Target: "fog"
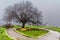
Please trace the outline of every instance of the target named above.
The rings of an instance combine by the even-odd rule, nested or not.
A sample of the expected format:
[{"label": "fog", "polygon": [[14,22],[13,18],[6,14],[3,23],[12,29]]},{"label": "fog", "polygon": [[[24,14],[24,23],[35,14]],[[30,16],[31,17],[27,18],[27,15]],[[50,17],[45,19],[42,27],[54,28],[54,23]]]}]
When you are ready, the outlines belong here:
[{"label": "fog", "polygon": [[[60,26],[60,0],[28,0],[29,1],[31,1],[33,5],[37,7],[38,9],[42,11],[43,21],[44,24],[47,23],[47,25],[54,26]],[[4,9],[8,7],[9,6],[14,5],[12,4],[18,3],[22,1],[27,1],[27,0],[0,0],[0,21],[1,19],[0,24],[1,24],[5,23],[1,20],[3,17],[4,13]]]}]

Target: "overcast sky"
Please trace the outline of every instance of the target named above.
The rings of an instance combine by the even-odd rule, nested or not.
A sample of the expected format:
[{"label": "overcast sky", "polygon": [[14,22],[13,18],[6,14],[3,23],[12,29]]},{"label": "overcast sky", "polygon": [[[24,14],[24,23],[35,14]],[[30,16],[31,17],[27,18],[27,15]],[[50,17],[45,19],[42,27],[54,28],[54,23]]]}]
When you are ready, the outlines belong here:
[{"label": "overcast sky", "polygon": [[[31,1],[33,5],[38,7],[38,9],[42,11],[43,18],[43,22],[46,23],[48,23],[48,25],[60,26],[60,0],[28,0],[29,1]],[[3,19],[2,18],[4,14],[4,9],[11,5],[16,4],[14,3],[18,3],[22,1],[27,1],[27,0],[0,0],[0,20]],[[1,23],[1,21],[0,21],[0,25]]]}]

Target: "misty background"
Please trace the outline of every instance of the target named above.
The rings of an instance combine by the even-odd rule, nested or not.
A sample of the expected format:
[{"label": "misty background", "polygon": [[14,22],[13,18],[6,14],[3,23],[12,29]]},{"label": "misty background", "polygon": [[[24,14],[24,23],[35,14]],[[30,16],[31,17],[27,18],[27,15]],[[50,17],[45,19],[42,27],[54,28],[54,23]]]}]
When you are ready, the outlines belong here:
[{"label": "misty background", "polygon": [[45,24],[45,23],[50,26],[60,26],[60,0],[0,0],[0,25],[4,24],[4,21],[2,20],[5,10],[3,10],[9,6],[11,6],[22,1],[31,1],[31,3],[35,6],[41,11],[42,11],[43,20],[43,24]]}]

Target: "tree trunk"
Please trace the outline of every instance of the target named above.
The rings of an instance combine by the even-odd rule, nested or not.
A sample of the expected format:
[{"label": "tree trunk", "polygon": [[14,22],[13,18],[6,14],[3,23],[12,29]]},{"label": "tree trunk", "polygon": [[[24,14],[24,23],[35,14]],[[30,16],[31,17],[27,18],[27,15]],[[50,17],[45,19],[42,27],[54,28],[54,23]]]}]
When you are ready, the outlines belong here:
[{"label": "tree trunk", "polygon": [[25,26],[25,23],[22,23],[22,28],[26,27]]}]

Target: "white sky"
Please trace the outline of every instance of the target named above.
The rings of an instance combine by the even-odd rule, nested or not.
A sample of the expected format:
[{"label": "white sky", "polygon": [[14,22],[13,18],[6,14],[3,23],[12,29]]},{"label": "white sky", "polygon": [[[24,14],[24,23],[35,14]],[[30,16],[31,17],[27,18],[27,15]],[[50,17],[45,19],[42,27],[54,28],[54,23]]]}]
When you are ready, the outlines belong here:
[{"label": "white sky", "polygon": [[[44,23],[48,23],[50,25],[54,25],[58,26],[56,25],[60,26],[60,0],[28,0],[29,1],[31,1],[33,5],[37,6],[39,10],[41,10],[43,15],[43,19]],[[14,3],[18,3],[22,1],[27,1],[27,0],[0,0],[0,19],[4,16],[2,16],[4,13],[4,9],[11,5],[16,4]]]}]

